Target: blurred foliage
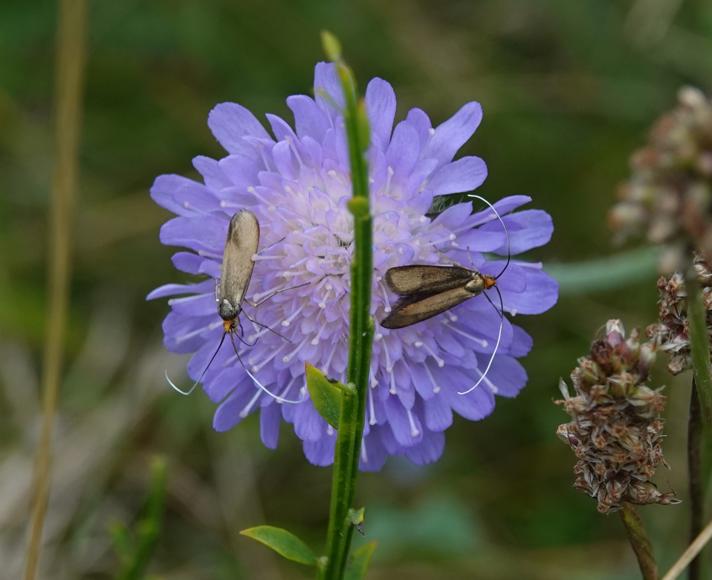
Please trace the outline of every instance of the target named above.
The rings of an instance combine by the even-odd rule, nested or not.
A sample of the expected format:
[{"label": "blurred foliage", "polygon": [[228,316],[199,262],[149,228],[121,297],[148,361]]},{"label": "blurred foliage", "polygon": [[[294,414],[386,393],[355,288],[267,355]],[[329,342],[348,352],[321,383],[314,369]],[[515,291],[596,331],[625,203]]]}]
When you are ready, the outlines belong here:
[{"label": "blurred foliage", "polygon": [[[396,86],[400,116],[413,106],[422,107],[439,123],[467,100],[479,100],[485,109],[485,122],[461,153],[484,156],[491,172],[481,193],[493,201],[505,194],[525,193],[552,214],[557,228],[552,244],[531,256],[548,264],[579,262],[613,255],[604,219],[633,149],[641,142],[652,119],[672,104],[679,85],[690,82],[709,90],[712,72],[712,3],[705,0],[503,0],[486,2],[246,0],[121,2],[93,2],[81,155],[82,171],[76,222],[67,377],[63,388],[55,474],[44,558],[47,577],[105,579],[114,571],[107,523],[136,517],[148,487],[147,458],[158,452],[172,459],[164,529],[150,571],[169,579],[294,578],[301,572],[238,534],[238,530],[267,521],[293,530],[317,547],[322,540],[328,507],[329,471],[308,466],[294,437],[284,428],[279,449],[271,453],[260,445],[256,419],[223,436],[211,431],[211,404],[202,396],[180,398],[163,386],[163,368],[179,373],[182,362],[166,356],[160,344],[160,323],[168,308],[164,302],[144,303],[145,294],[160,283],[183,280],[170,265],[171,250],[157,243],[157,230],[169,214],[151,203],[147,191],[161,172],[196,176],[189,163],[193,155],[221,155],[205,123],[213,104],[232,99],[260,114],[271,111],[288,117],[285,96],[310,90],[313,63],[321,58],[319,31],[327,27],[340,37],[360,80],[382,75]],[[480,423],[455,422],[442,461],[425,469],[392,460],[381,473],[361,477],[358,504],[368,506],[367,539],[380,539],[371,578],[635,578],[635,566],[618,519],[597,515],[592,501],[571,488],[573,456],[553,435],[565,415],[553,405],[559,376],[566,377],[600,325],[609,317],[623,317],[629,327],[651,323],[656,313],[655,275],[651,273],[614,289],[580,287],[544,316],[517,319],[535,338],[534,350],[524,361],[531,383],[516,400],[500,400],[495,415]],[[52,108],[55,5],[49,1],[4,0],[0,8],[0,359],[0,454],[0,561],[12,578],[22,561],[29,475],[37,414],[37,369],[44,329],[47,204],[52,162]],[[685,497],[684,422],[688,393],[684,377],[670,388],[666,451],[672,470],[658,479]],[[687,515],[683,507],[643,509],[664,569],[683,548]]]}]

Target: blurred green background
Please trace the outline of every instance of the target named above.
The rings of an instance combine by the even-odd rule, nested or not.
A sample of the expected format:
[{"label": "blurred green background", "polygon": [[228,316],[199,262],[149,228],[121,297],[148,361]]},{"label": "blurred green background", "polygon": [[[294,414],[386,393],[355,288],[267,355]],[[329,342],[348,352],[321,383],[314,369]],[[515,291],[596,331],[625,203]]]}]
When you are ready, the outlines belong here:
[{"label": "blurred green background", "polygon": [[[210,430],[212,406],[202,394],[183,399],[166,387],[162,375],[166,365],[180,376],[182,361],[163,352],[160,325],[168,309],[165,301],[145,303],[145,294],[162,283],[180,280],[156,234],[169,214],[152,204],[147,192],[156,175],[173,172],[196,177],[189,163],[194,155],[222,155],[205,122],[213,104],[232,99],[260,115],[270,111],[289,117],[284,97],[310,91],[314,63],[322,58],[319,30],[326,28],[338,35],[360,80],[382,75],[397,88],[400,115],[419,105],[439,123],[470,99],[482,102],[485,121],[461,153],[484,156],[491,174],[480,192],[493,201],[506,194],[527,193],[555,218],[553,243],[534,255],[548,264],[573,263],[614,254],[605,220],[633,149],[642,144],[651,121],[674,103],[677,88],[688,82],[709,89],[712,72],[712,4],[706,0],[656,0],[342,1],[270,0],[193,2],[186,0],[91,2],[81,159],[81,183],[76,207],[71,311],[57,433],[54,478],[43,559],[44,579],[109,579],[116,564],[107,529],[115,521],[133,522],[146,496],[150,456],[163,452],[170,460],[166,523],[150,570],[165,579],[282,579],[308,577],[297,565],[283,562],[237,531],[265,522],[289,528],[319,547],[324,538],[331,471],[308,465],[294,436],[284,426],[279,449],[273,453],[261,447],[255,417],[225,435]],[[366,538],[380,540],[370,578],[589,579],[634,579],[638,574],[618,517],[597,515],[593,501],[571,488],[573,455],[553,434],[566,415],[554,404],[559,376],[566,377],[607,318],[622,317],[629,328],[652,323],[656,314],[655,274],[651,271],[636,282],[603,291],[566,284],[557,307],[543,316],[517,319],[535,338],[534,350],[524,361],[530,384],[516,400],[500,400],[494,415],[479,424],[459,420],[449,431],[442,461],[425,469],[392,459],[382,472],[361,477],[358,501],[367,507]],[[39,425],[39,369],[45,326],[48,193],[51,179],[56,5],[49,1],[3,0],[0,10],[0,500],[0,578],[18,578],[24,556],[32,461]],[[686,498],[684,436],[689,377],[672,382],[660,366],[656,378],[670,385],[666,453],[671,470],[661,469],[657,481]],[[685,505],[643,508],[663,570],[686,546],[687,513]]]}]

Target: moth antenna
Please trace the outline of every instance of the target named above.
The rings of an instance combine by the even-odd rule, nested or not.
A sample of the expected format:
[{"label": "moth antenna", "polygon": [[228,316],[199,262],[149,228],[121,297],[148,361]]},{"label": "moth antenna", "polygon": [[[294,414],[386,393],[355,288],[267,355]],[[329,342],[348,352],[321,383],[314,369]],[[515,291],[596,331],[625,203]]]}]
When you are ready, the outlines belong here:
[{"label": "moth antenna", "polygon": [[485,203],[491,209],[502,226],[505,234],[507,249],[507,259],[504,268],[494,277],[498,280],[507,269],[511,261],[511,248],[509,232],[502,218],[494,206],[487,200],[483,197],[476,194],[468,194],[468,197],[477,199]]},{"label": "moth antenna", "polygon": [[230,336],[233,349],[238,360],[245,371],[255,384],[264,392],[279,403],[294,404],[299,404],[305,401],[306,397],[298,400],[287,399],[273,393],[268,389],[254,376],[243,362],[237,349],[232,333]]},{"label": "moth antenna", "polygon": [[169,385],[176,391],[182,395],[189,396],[195,389],[201,381],[217,355],[225,339],[226,333],[224,332],[217,348],[199,377],[188,390],[182,390],[169,378],[167,368],[164,372],[165,378]]},{"label": "moth antenna", "polygon": [[492,365],[498,350],[501,340],[503,329],[504,320],[503,309],[503,302],[501,294],[497,286],[493,286],[498,295],[500,303],[500,309],[498,309],[489,296],[485,292],[484,295],[500,317],[500,324],[497,338],[494,349],[484,371],[474,385],[462,392],[458,392],[459,395],[464,395],[468,394],[477,388],[485,379]]}]

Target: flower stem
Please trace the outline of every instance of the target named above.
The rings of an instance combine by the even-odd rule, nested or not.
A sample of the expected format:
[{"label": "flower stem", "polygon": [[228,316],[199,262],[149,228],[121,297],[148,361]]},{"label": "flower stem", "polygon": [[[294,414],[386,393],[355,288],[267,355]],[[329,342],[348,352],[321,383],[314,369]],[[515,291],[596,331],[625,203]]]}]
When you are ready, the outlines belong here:
[{"label": "flower stem", "polygon": [[657,580],[658,576],[657,565],[653,555],[651,545],[641,519],[633,506],[628,503],[624,503],[623,508],[620,512],[631,546],[637,558],[643,580]]},{"label": "flower stem", "polygon": [[337,437],[333,470],[331,499],[327,541],[327,559],[325,569],[319,572],[321,577],[327,580],[335,580],[343,577],[349,552],[353,531],[353,523],[350,515],[354,499],[363,431],[371,356],[373,325],[370,314],[372,272],[372,220],[369,207],[368,172],[365,155],[368,144],[368,134],[363,106],[357,102],[356,89],[351,70],[342,62],[336,62],[345,98],[344,114],[350,158],[353,193],[349,208],[354,217],[354,255],[351,271],[351,301],[349,361],[347,374],[348,384],[354,391],[344,393]]},{"label": "flower stem", "polygon": [[702,422],[706,425],[712,425],[712,376],[710,372],[710,353],[709,334],[707,326],[706,311],[703,299],[702,290],[693,269],[689,269],[685,281],[688,298],[688,321],[691,356],[697,395],[699,400]]},{"label": "flower stem", "polygon": [[57,45],[55,110],[56,119],[55,136],[55,165],[51,197],[49,278],[48,289],[50,299],[47,318],[47,331],[43,356],[43,419],[40,438],[36,454],[33,478],[33,502],[24,580],[33,580],[37,576],[42,542],[42,535],[50,490],[53,428],[61,376],[63,347],[69,297],[70,263],[71,217],[78,172],[78,150],[85,51],[87,9],[85,0],[60,0]]},{"label": "flower stem", "polygon": [[[704,491],[702,483],[701,462],[702,426],[700,414],[700,408],[695,379],[693,378],[691,391],[688,427],[688,464],[690,507],[690,544],[694,541],[702,529],[704,501]],[[701,558],[695,558],[690,564],[688,578],[690,580],[700,580]]]}]

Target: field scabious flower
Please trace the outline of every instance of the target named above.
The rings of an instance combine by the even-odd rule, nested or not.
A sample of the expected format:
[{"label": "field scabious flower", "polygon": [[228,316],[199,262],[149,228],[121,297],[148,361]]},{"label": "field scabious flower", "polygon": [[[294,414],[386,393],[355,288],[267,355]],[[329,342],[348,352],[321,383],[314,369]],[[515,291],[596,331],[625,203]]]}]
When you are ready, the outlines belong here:
[{"label": "field scabious flower", "polygon": [[[289,341],[242,318],[246,341],[256,344],[242,347],[242,360],[266,387],[284,398],[307,399],[298,404],[280,404],[255,386],[228,347],[223,349],[202,381],[205,392],[218,406],[213,420],[216,431],[227,431],[253,412],[259,412],[262,441],[271,449],[277,445],[281,420],[292,424],[310,462],[323,466],[332,463],[336,435],[307,398],[303,367],[307,361],[338,380],[344,377],[348,356],[349,284],[353,229],[346,203],[351,195],[349,164],[342,113],[343,98],[334,65],[320,62],[315,69],[315,98],[299,95],[286,99],[295,121],[294,128],[276,115],[267,115],[272,134],[248,111],[235,103],[218,104],[209,114],[208,125],[228,155],[219,160],[199,156],[193,161],[204,183],[169,174],[156,179],[150,194],[158,204],[178,215],[162,226],[160,238],[165,245],[186,247],[172,258],[178,271],[208,277],[204,282],[167,285],[154,290],[148,298],[173,296],[163,327],[167,349],[179,353],[194,353],[187,367],[191,377],[198,378],[220,338],[223,323],[216,313],[214,291],[230,216],[244,208],[254,212],[260,221],[262,238],[248,297],[257,301],[275,294],[256,309],[246,306],[249,315],[280,333]],[[372,212],[374,216],[374,279],[372,313],[377,322],[387,314],[394,299],[383,281],[387,268],[407,264],[461,264],[494,275],[502,268],[507,249],[504,231],[489,209],[472,214],[470,202],[454,205],[434,218],[428,214],[435,196],[469,191],[481,186],[487,175],[485,162],[470,156],[453,161],[453,156],[474,133],[483,116],[479,104],[470,102],[436,128],[423,110],[413,109],[393,128],[397,97],[389,84],[377,77],[368,84],[365,101],[372,132],[368,154]],[[403,455],[419,465],[437,460],[444,448],[444,432],[453,422],[453,412],[472,420],[482,419],[494,410],[495,395],[513,397],[528,379],[518,359],[528,353],[533,341],[522,329],[505,320],[500,347],[487,378],[469,395],[456,394],[476,382],[491,356],[501,318],[482,295],[432,319],[404,329],[388,331],[376,324],[361,469],[378,470],[390,455]],[[557,302],[558,284],[538,264],[514,260],[498,281],[507,313],[539,314]],[[540,210],[517,210],[531,199],[522,195],[505,197],[495,204],[509,231],[512,255],[546,244],[552,233],[551,217]]]}]

